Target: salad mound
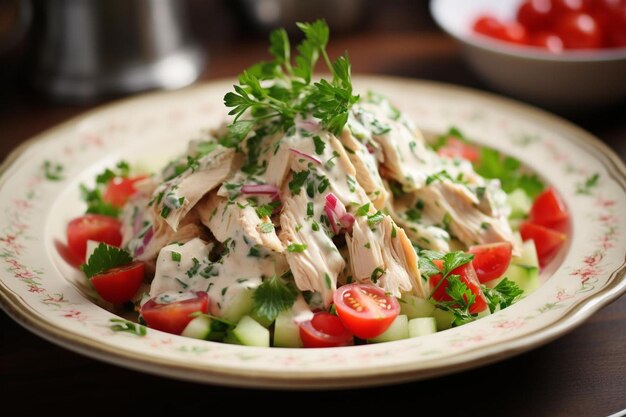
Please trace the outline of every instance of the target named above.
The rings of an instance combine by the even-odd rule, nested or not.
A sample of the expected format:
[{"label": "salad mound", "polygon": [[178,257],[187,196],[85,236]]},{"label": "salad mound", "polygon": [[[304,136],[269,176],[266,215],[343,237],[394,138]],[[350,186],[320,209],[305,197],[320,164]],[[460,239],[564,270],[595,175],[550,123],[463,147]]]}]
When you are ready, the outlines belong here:
[{"label": "salad mound", "polygon": [[[347,55],[331,61],[326,51],[329,31],[324,21],[298,24],[304,35],[293,60],[287,33],[281,29],[270,34],[272,61],[257,64],[241,73],[238,85],[223,98],[234,119],[190,142],[186,153],[151,175],[135,175],[125,162],[97,177],[95,189],[83,188],[89,212],[68,225],[68,246],[101,298],[117,306],[131,300],[141,323],[155,329],[196,338],[255,346],[326,347],[386,341],[418,336],[469,322],[510,305],[538,286],[539,254],[546,263],[566,238],[559,227],[568,217],[557,195],[534,176],[523,172],[516,161],[470,144],[455,128],[430,145],[418,130],[388,99],[371,92],[358,96],[352,89],[350,63]],[[553,208],[551,225],[522,220],[535,210],[531,200],[538,196]],[[319,58],[326,64],[332,78],[314,81],[313,74]],[[140,334],[135,324],[117,320],[112,329]],[[534,240],[523,241],[516,230],[523,231],[531,227]]]}]

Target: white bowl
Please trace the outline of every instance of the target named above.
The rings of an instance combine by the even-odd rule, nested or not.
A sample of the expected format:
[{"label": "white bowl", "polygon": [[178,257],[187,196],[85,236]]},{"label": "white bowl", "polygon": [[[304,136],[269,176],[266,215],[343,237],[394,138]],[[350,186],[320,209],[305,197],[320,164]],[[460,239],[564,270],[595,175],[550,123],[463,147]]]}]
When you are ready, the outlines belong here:
[{"label": "white bowl", "polygon": [[566,110],[594,107],[611,104],[626,99],[626,48],[620,48],[583,51],[566,51],[560,54],[554,54],[537,47],[521,46],[493,39],[474,33],[472,29],[474,20],[483,13],[488,13],[500,19],[512,20],[521,0],[431,0],[431,13],[440,26],[463,45],[465,54],[470,64],[481,77],[493,87],[503,92],[550,108]]}]

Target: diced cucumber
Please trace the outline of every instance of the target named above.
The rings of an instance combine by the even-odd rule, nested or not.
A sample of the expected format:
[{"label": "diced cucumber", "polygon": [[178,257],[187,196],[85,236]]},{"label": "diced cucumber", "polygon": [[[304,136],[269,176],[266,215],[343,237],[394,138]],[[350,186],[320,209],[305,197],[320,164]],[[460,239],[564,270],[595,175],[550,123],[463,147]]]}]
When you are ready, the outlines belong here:
[{"label": "diced cucumber", "polygon": [[488,282],[487,285],[492,288],[496,286],[505,277],[514,282],[523,290],[526,295],[532,292],[538,288],[540,284],[539,277],[539,265],[534,240],[528,240],[523,243],[521,256],[512,258],[511,263],[501,278]]},{"label": "diced cucumber", "polygon": [[410,338],[422,336],[434,333],[437,331],[437,326],[435,318],[431,317],[420,317],[409,320],[408,325],[408,332]]},{"label": "diced cucumber", "polygon": [[253,302],[252,295],[254,290],[249,288],[244,287],[232,288],[231,286],[230,291],[237,291],[231,297],[221,311],[220,316],[226,320],[237,323],[244,316],[250,313],[253,307]]},{"label": "diced cucumber", "polygon": [[445,330],[450,328],[454,319],[454,316],[452,312],[444,310],[437,308],[434,309],[433,316],[436,322],[437,331]]},{"label": "diced cucumber", "polygon": [[211,332],[211,318],[204,316],[198,316],[191,320],[185,328],[181,334],[183,336],[198,339],[202,339],[204,340],[208,338]]},{"label": "diced cucumber", "polygon": [[522,255],[518,258],[514,258],[514,263],[530,266],[539,267],[539,263],[535,244],[534,240],[528,240],[523,243]]},{"label": "diced cucumber", "polygon": [[397,340],[406,339],[409,337],[408,320],[408,316],[401,314],[396,317],[388,329],[380,335],[368,341],[376,343],[393,341]]},{"label": "diced cucumber", "polygon": [[532,204],[532,200],[526,193],[523,189],[517,188],[507,195],[507,201],[512,210],[509,219],[521,219],[525,218],[530,211]]},{"label": "diced cucumber", "polygon": [[300,337],[299,325],[293,321],[293,313],[291,309],[280,312],[275,321],[273,345],[277,347],[300,348],[304,346]]},{"label": "diced cucumber", "polygon": [[405,293],[400,300],[400,314],[404,314],[410,319],[418,318],[423,317],[431,317],[435,307],[432,303],[425,299],[415,296],[411,294]]},{"label": "diced cucumber", "polygon": [[525,295],[529,294],[538,288],[540,283],[539,280],[539,267],[519,264],[511,264],[503,276],[514,282],[523,290]]},{"label": "diced cucumber", "polygon": [[270,331],[264,327],[249,316],[244,316],[239,322],[232,332],[233,334],[242,345],[251,346],[270,347]]}]

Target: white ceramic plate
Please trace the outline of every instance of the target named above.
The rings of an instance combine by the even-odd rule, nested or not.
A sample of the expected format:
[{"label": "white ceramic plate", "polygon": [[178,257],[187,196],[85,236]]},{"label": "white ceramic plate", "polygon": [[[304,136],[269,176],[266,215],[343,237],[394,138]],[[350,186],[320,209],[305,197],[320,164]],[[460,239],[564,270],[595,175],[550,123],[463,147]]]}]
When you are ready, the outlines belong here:
[{"label": "white ceramic plate", "polygon": [[[626,290],[625,267],[626,227],[626,170],[622,162],[597,140],[575,126],[533,108],[487,94],[439,84],[378,77],[358,77],[357,92],[372,89],[388,96],[427,132],[442,132],[454,125],[479,142],[519,158],[559,190],[574,220],[570,243],[558,261],[542,274],[546,282],[533,294],[508,309],[467,325],[424,337],[382,344],[328,349],[290,349],[245,347],[195,340],[150,330],[145,337],[111,331],[108,320],[116,316],[92,302],[75,283],[85,279],[62,260],[54,246],[54,240],[64,240],[66,222],[85,211],[78,194],[78,184],[92,181],[95,174],[122,158],[133,162],[159,164],[180,149],[199,129],[217,124],[225,114],[221,99],[231,86],[230,82],[216,82],[177,92],[146,95],[96,110],[47,132],[20,148],[4,164],[0,187],[0,300],[3,308],[22,325],[50,341],[92,357],[118,365],[177,378],[239,386],[305,388],[357,387],[412,380],[450,373],[503,359],[538,346],[566,333]],[[62,181],[47,180],[44,174],[45,162],[64,165]]]}]

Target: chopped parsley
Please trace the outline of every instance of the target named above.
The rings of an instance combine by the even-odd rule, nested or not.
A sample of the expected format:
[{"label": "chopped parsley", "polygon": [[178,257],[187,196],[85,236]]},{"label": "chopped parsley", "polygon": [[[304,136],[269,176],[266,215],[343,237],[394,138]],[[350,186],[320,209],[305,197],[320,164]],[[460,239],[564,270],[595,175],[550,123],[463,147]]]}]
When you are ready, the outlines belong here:
[{"label": "chopped parsley", "polygon": [[131,322],[127,320],[123,319],[112,318],[110,321],[111,322],[110,329],[115,332],[124,332],[132,334],[136,336],[142,337],[147,334],[147,330],[145,326]]},{"label": "chopped parsley", "polygon": [[505,277],[502,281],[500,281],[493,289],[482,285],[482,291],[486,298],[491,313],[495,312],[497,308],[503,309],[511,305],[520,299],[524,292],[516,283]]},{"label": "chopped parsley", "polygon": [[181,254],[181,253],[173,251],[171,253],[171,260],[175,262],[181,262],[182,257]]},{"label": "chopped parsley", "polygon": [[85,264],[81,265],[81,269],[89,279],[110,269],[130,264],[133,260],[130,254],[124,250],[101,242],[93,252]]},{"label": "chopped parsley", "polygon": [[272,322],[274,321],[280,312],[289,309],[295,302],[297,295],[297,291],[291,283],[286,283],[280,278],[275,275],[268,279],[265,279],[261,285],[254,291],[253,298],[254,310],[259,316],[267,319]]},{"label": "chopped parsley", "polygon": [[318,136],[313,136],[312,138],[314,143],[316,155],[322,155],[324,151],[326,145],[324,141]]},{"label": "chopped parsley", "polygon": [[307,245],[305,244],[292,243],[287,246],[287,251],[290,252],[300,253],[307,249]]}]

